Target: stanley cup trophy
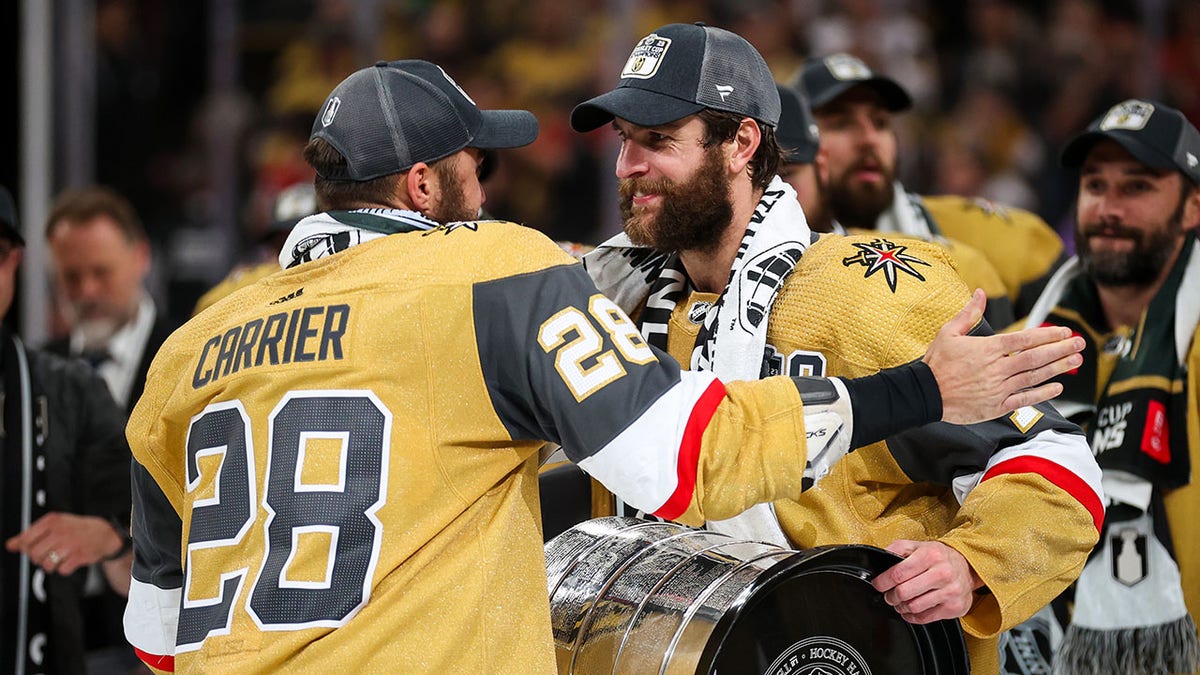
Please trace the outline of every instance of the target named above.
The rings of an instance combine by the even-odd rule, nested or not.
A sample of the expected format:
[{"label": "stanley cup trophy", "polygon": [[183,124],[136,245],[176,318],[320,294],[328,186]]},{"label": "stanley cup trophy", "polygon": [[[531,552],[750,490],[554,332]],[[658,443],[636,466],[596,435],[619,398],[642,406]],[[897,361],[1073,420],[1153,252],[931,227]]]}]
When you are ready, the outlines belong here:
[{"label": "stanley cup trophy", "polygon": [[741,541],[720,533],[626,517],[606,517],[580,523],[545,544],[552,626],[560,674],[587,675],[684,674],[827,675],[969,674],[967,651],[958,621],[942,621],[926,625],[908,624],[868,582],[900,558],[875,547],[856,545],[822,547],[798,552],[759,542]]}]

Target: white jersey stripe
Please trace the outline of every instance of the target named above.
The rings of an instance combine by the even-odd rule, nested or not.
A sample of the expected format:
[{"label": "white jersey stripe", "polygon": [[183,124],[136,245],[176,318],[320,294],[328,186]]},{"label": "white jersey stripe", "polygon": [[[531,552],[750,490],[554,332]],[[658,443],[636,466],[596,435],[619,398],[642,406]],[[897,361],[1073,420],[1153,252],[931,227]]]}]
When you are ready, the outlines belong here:
[{"label": "white jersey stripe", "polygon": [[[970,491],[995,468],[1004,463],[1025,458],[1033,458],[1051,462],[1078,479],[1077,483],[1066,485],[1050,475],[1045,476],[1060,487],[1069,492],[1091,511],[1096,504],[1103,505],[1105,500],[1101,479],[1101,472],[1084,437],[1077,434],[1068,434],[1050,430],[1040,432],[1023,442],[997,451],[989,460],[985,468],[980,472],[956,478],[953,484],[955,494],[961,504]],[[1091,493],[1078,494],[1079,487]]]},{"label": "white jersey stripe", "polygon": [[179,611],[181,599],[181,589],[162,589],[132,578],[123,620],[125,636],[128,642],[136,648],[149,654],[164,656],[174,655]]},{"label": "white jersey stripe", "polygon": [[[717,378],[710,372],[680,371],[681,381],[669,389],[616,437],[591,456],[579,462],[579,466],[615,494],[619,494],[630,506],[647,513],[658,511],[678,488],[678,466],[680,446],[691,412],[704,392]],[[672,453],[652,452],[648,448],[668,448],[674,449]]]}]

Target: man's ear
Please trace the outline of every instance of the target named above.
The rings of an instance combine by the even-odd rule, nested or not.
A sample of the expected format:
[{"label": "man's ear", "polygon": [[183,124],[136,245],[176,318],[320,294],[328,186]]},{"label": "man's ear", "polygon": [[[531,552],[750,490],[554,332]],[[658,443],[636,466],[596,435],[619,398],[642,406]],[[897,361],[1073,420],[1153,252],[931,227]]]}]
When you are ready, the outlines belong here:
[{"label": "man's ear", "polygon": [[735,174],[743,172],[749,164],[762,141],[762,134],[757,122],[751,118],[745,117],[741,121],[732,141],[732,151],[727,158],[730,171]]},{"label": "man's ear", "polygon": [[814,159],[814,166],[819,186],[823,189],[829,182],[828,157],[828,152],[823,149],[819,149]]},{"label": "man's ear", "polygon": [[1185,201],[1182,223],[1182,229],[1186,231],[1200,227],[1200,186],[1193,186],[1186,196]]},{"label": "man's ear", "polygon": [[427,213],[431,207],[435,205],[438,193],[440,188],[436,172],[427,164],[423,162],[418,162],[409,169],[398,187],[405,191],[403,202],[416,211],[422,213]]}]

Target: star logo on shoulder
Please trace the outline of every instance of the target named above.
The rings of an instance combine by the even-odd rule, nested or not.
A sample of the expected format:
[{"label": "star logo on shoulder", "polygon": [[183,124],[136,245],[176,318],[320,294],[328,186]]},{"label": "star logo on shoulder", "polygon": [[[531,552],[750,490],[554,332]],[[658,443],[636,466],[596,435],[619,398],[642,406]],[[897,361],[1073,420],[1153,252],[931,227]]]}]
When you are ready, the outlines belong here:
[{"label": "star logo on shoulder", "polygon": [[986,214],[1000,218],[1006,221],[1010,221],[1011,219],[1007,208],[990,200],[981,197],[971,198],[970,202]]},{"label": "star logo on shoulder", "polygon": [[898,277],[897,271],[903,272],[923,282],[925,278],[911,265],[915,264],[930,266],[930,264],[910,254],[905,253],[908,247],[896,244],[890,240],[879,238],[865,244],[856,242],[852,244],[860,251],[853,256],[844,258],[842,262],[844,266],[861,265],[867,267],[864,278],[868,278],[882,270],[892,293],[896,292]]},{"label": "star logo on shoulder", "polygon": [[423,236],[426,236],[437,233],[448,235],[458,230],[464,229],[474,232],[478,232],[479,221],[455,221],[442,224],[426,232]]}]

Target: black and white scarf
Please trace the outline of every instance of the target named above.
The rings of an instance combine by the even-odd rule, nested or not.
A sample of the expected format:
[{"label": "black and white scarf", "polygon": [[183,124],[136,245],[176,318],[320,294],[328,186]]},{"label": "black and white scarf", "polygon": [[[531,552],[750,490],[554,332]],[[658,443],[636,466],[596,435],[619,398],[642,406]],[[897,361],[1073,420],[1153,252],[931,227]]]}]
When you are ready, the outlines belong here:
[{"label": "black and white scarf", "polygon": [[1084,352],[1118,354],[1115,368],[1097,399],[1099,374],[1095,358],[1089,360],[1076,373],[1059,376],[1065,391],[1055,402],[1062,413],[1084,426],[1103,472],[1103,487],[1111,502],[1100,542],[1076,583],[1072,618],[1055,656],[1055,672],[1070,675],[1097,675],[1133,673],[1189,673],[1200,670],[1200,646],[1194,622],[1185,605],[1162,500],[1164,492],[1188,484],[1191,479],[1187,433],[1186,358],[1200,315],[1200,246],[1194,233],[1187,235],[1179,257],[1132,333],[1095,344],[1105,325],[1095,286],[1084,275],[1075,257],[1053,276],[1025,326],[1066,325],[1089,342]]},{"label": "black and white scarf", "polygon": [[383,237],[395,233],[430,230],[440,227],[438,223],[417,212],[384,208],[365,208],[348,211],[336,210],[316,214],[300,220],[293,228],[280,251],[279,260],[281,267],[286,269],[339,252],[355,245]]},{"label": "black and white scarf", "polygon": [[[770,309],[788,276],[817,236],[809,228],[793,188],[776,176],[765,190],[745,231],[724,290],[715,304],[703,309],[703,323],[690,358],[690,369],[712,371],[724,381],[759,379],[763,374]],[[665,254],[634,245],[623,233],[609,240],[582,258],[585,266],[598,288],[629,314],[637,314],[642,334],[651,345],[667,351],[667,327],[674,308],[688,297],[692,288],[677,253]],[[709,522],[708,527],[740,538],[767,541],[783,546],[791,546],[779,526],[770,504],[761,504],[730,520]]]},{"label": "black and white scarf", "polygon": [[[35,417],[34,405],[35,395],[26,352],[20,339],[5,329],[0,331],[0,369],[3,379],[3,419],[2,440],[4,452],[0,510],[4,541],[22,532],[47,512],[45,477],[44,420]],[[2,551],[0,610],[5,637],[0,644],[0,670],[19,674],[45,672],[54,655],[45,572],[24,555]]]}]

